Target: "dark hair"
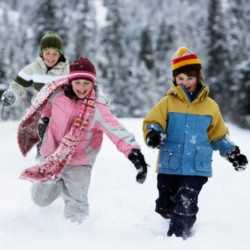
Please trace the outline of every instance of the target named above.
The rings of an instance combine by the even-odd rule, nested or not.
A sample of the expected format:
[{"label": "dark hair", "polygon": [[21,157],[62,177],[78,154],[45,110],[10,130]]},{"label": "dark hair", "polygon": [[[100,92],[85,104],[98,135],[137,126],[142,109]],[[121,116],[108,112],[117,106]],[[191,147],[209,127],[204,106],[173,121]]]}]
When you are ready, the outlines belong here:
[{"label": "dark hair", "polygon": [[66,96],[71,99],[73,100],[77,100],[78,98],[76,94],[74,92],[72,86],[72,84],[68,84],[64,86],[63,87],[65,96]]},{"label": "dark hair", "polygon": [[[71,83],[68,84],[63,86],[63,88],[65,96],[66,96],[70,99],[74,100],[78,100],[79,99],[77,95],[75,94],[73,90],[72,85]],[[95,91],[97,91],[97,87],[95,84],[94,87],[93,87]]]},{"label": "dark hair", "polygon": [[179,68],[173,72],[173,82],[176,86],[176,82],[175,77],[179,74],[183,73],[187,75],[188,76],[193,76],[197,78],[197,82],[200,83],[205,80],[202,73],[201,66],[197,64],[198,65],[194,64],[196,65],[189,65]]}]

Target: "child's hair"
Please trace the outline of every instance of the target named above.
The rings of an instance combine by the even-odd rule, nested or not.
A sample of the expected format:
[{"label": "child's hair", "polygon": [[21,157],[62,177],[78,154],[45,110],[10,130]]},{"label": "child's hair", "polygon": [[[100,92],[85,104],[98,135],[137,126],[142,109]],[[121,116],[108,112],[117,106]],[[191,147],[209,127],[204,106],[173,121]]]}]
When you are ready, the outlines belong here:
[{"label": "child's hair", "polygon": [[[79,98],[74,92],[72,86],[71,81],[70,83],[64,86],[63,88],[65,96],[67,96],[69,99],[74,100],[78,100]],[[97,85],[94,85],[93,87],[96,92],[97,90]]]},{"label": "child's hair", "polygon": [[79,98],[77,96],[74,92],[72,86],[72,84],[68,84],[63,87],[63,88],[65,96],[67,96],[69,99],[76,100]]},{"label": "child's hair", "polygon": [[178,69],[173,72],[173,82],[176,86],[176,76],[179,74],[183,73],[187,75],[188,76],[193,76],[197,78],[197,82],[200,83],[204,81],[204,77],[202,73],[201,67],[198,66],[200,65],[188,65],[184,67]]}]

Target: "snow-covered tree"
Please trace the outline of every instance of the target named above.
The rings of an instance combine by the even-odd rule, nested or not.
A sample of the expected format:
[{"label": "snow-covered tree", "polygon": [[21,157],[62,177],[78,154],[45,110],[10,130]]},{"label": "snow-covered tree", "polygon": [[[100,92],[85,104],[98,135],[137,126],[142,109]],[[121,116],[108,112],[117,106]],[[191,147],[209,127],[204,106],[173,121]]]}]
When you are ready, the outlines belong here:
[{"label": "snow-covered tree", "polygon": [[75,57],[84,56],[90,57],[93,61],[95,57],[96,45],[97,33],[96,35],[97,29],[96,16],[94,2],[90,0],[83,0],[85,1],[80,0],[76,6],[76,9],[74,14],[75,30],[74,28],[75,50]]},{"label": "snow-covered tree", "polygon": [[141,33],[140,44],[139,61],[140,61],[144,62],[148,70],[152,70],[154,67],[153,49],[151,32],[150,31],[148,28],[144,28]]},{"label": "snow-covered tree", "polygon": [[107,8],[106,22],[106,26],[102,30],[102,58],[99,62],[101,73],[102,83],[107,90],[107,92],[111,95],[117,114],[120,115],[127,113],[128,106],[126,102],[124,102],[123,93],[124,89],[127,87],[128,83],[129,74],[128,70],[128,66],[126,45],[125,43],[126,41],[125,23],[122,17],[123,10],[125,10],[125,6],[124,1],[118,0],[105,0],[103,5]]},{"label": "snow-covered tree", "polygon": [[246,126],[249,107],[247,100],[249,95],[248,79],[250,42],[248,38],[250,31],[250,6],[247,0],[232,1],[224,0],[199,1],[185,0],[168,1],[156,0],[135,1],[131,0],[59,0],[43,0],[33,1],[1,0],[0,5],[0,29],[1,33],[0,48],[0,84],[5,88],[23,66],[31,62],[38,53],[38,43],[43,32],[50,30],[57,31],[62,37],[66,56],[72,61],[77,57],[81,55],[90,57],[97,66],[98,84],[102,85],[113,101],[115,113],[121,116],[143,116],[151,106],[163,96],[171,83],[172,76],[170,65],[171,57],[179,46],[186,46],[198,54],[202,61],[205,72],[205,80],[210,85],[212,93],[223,109],[223,113],[227,115],[240,125]]},{"label": "snow-covered tree", "polygon": [[34,11],[32,17],[32,27],[34,31],[34,47],[38,47],[41,38],[43,34],[47,31],[52,31],[59,32],[58,22],[56,14],[56,1],[54,0],[38,0],[34,8]]},{"label": "snow-covered tree", "polygon": [[231,1],[228,2],[227,11],[228,19],[227,17],[228,33],[228,45],[230,52],[230,65],[231,75],[230,81],[228,85],[230,92],[230,116],[234,122],[244,127],[250,128],[250,104],[249,100],[250,90],[250,76],[249,72],[250,62],[249,56],[250,44],[249,38],[250,26],[250,8],[249,4],[247,0],[241,0],[237,2]]},{"label": "snow-covered tree", "polygon": [[157,83],[157,89],[158,87],[162,94],[167,87],[167,83],[169,86],[172,80],[172,76],[170,66],[170,61],[172,56],[174,52],[174,46],[176,38],[175,35],[175,30],[173,25],[169,24],[166,20],[162,20],[162,21],[159,26],[159,31],[156,42],[155,56],[155,60],[156,66],[155,75]]},{"label": "snow-covered tree", "polygon": [[225,102],[226,98],[223,98],[228,95],[228,89],[226,80],[228,65],[228,52],[226,40],[226,34],[224,22],[224,17],[222,7],[221,0],[210,0],[208,6],[208,13],[207,36],[207,44],[206,42],[207,47],[206,52],[207,50],[207,58],[206,77],[211,87],[212,96],[221,104],[225,107]]}]

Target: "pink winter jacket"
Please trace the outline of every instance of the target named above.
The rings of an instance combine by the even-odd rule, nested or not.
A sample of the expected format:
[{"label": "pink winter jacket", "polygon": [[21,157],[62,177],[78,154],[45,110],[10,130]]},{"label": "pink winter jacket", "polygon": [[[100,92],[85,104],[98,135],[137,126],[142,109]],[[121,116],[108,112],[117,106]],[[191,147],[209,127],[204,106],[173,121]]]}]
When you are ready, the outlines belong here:
[{"label": "pink winter jacket", "polygon": [[[70,165],[93,165],[95,161],[98,152],[99,152],[103,139],[103,132],[107,135],[116,146],[118,150],[125,154],[126,157],[130,153],[132,148],[139,148],[139,146],[136,142],[134,136],[130,133],[120,124],[118,120],[110,111],[106,102],[97,97],[94,116],[86,130],[86,132],[80,139],[81,141],[77,147],[72,159],[67,163]],[[81,107],[80,103],[65,96],[63,90],[50,98],[46,106],[43,108],[42,115],[50,118],[48,126],[40,150],[42,157],[47,157],[55,151],[65,134],[69,132],[72,122],[79,112]]]}]

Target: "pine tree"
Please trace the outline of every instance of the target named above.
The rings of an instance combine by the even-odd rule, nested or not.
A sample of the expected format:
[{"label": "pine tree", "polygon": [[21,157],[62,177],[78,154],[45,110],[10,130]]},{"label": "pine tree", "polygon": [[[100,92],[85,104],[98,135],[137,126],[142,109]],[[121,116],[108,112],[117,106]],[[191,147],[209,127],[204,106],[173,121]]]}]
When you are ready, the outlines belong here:
[{"label": "pine tree", "polygon": [[[62,36],[66,55],[71,61],[80,55],[89,57],[97,64],[98,83],[103,86],[113,100],[116,113],[121,116],[134,116],[143,115],[166,91],[171,81],[171,72],[169,62],[173,54],[179,46],[185,46],[196,52],[202,60],[203,67],[207,67],[205,78],[206,82],[211,84],[210,90],[225,112],[239,124],[248,124],[247,119],[249,107],[248,101],[249,91],[248,84],[249,54],[250,48],[248,36],[250,32],[250,13],[248,0],[230,1],[219,0],[203,1],[181,0],[172,1],[152,0],[137,1],[131,0],[103,0],[104,8],[105,21],[100,23],[100,19],[95,13],[96,2],[89,0],[59,0],[44,0],[30,1],[2,0],[0,4],[0,29],[1,33],[0,50],[5,51],[1,53],[0,63],[1,83],[8,83],[23,66],[32,61],[37,54],[39,40],[43,32],[49,30],[55,30]],[[99,14],[100,9],[96,9]]]},{"label": "pine tree", "polygon": [[237,89],[236,96],[231,97],[234,99],[233,103],[237,103],[235,107],[233,107],[233,111],[231,115],[232,118],[235,123],[244,128],[250,128],[250,97],[249,99],[250,91],[250,59],[246,57],[246,60],[242,61],[242,63],[237,66],[236,69],[238,76],[237,78],[239,82],[238,83],[239,85]]},{"label": "pine tree", "polygon": [[[68,43],[69,45],[70,40],[69,35],[70,37],[70,30],[72,29],[72,25],[76,25],[72,23],[72,11],[76,10],[73,7],[73,1],[63,0],[59,0],[61,1],[56,1],[55,4],[54,9],[55,7],[55,21],[56,23],[54,29],[53,27],[51,28],[53,31],[57,31],[61,38],[62,38],[64,50],[66,50]],[[68,57],[68,53],[64,53],[66,54],[66,57]]]},{"label": "pine tree", "polygon": [[250,75],[249,71],[250,63],[249,55],[250,47],[249,35],[250,29],[249,22],[250,24],[250,7],[247,0],[241,0],[237,2],[232,1],[228,3],[228,21],[228,37],[230,53],[230,59],[231,77],[229,85],[230,93],[230,116],[234,123],[246,128],[250,128],[250,103],[249,99],[250,91]]},{"label": "pine tree", "polygon": [[224,19],[222,8],[221,0],[209,0],[208,11],[207,38],[207,60],[206,77],[211,87],[210,89],[213,97],[215,98],[222,107],[226,107],[227,98],[224,97],[228,95],[227,79],[228,61],[228,55],[225,32]]},{"label": "pine tree", "polygon": [[160,23],[158,35],[156,42],[156,46],[155,57],[156,66],[155,77],[157,82],[156,85],[159,90],[161,93],[165,93],[166,88],[168,83],[170,84],[171,79],[168,78],[172,77],[171,72],[169,61],[171,57],[174,52],[173,50],[176,38],[175,35],[174,25],[167,23],[167,21],[163,19],[161,23]]},{"label": "pine tree", "polygon": [[7,87],[6,82],[6,76],[5,69],[6,65],[5,64],[3,54],[4,54],[4,50],[2,47],[0,50],[0,99],[3,92]]},{"label": "pine tree", "polygon": [[57,11],[56,6],[56,0],[39,0],[36,6],[32,16],[32,27],[34,31],[34,46],[36,49],[39,45],[40,40],[43,34],[47,31],[51,31],[58,32],[60,35],[59,25],[58,27],[59,22],[57,18],[56,11]]},{"label": "pine tree", "polygon": [[148,70],[152,70],[154,67],[153,49],[151,33],[149,29],[146,27],[142,30],[141,35],[140,44],[139,61],[143,61],[145,64]]},{"label": "pine tree", "polygon": [[126,40],[125,23],[122,17],[123,10],[126,8],[123,5],[123,1],[119,0],[105,0],[104,5],[107,9],[106,22],[106,26],[102,30],[102,60],[99,61],[99,66],[101,73],[102,83],[111,97],[113,101],[116,113],[120,116],[128,116],[129,111],[128,110],[129,108],[127,100],[125,98],[124,92],[128,86],[129,72],[129,63],[127,59],[127,53],[125,43]]},{"label": "pine tree", "polygon": [[76,6],[74,22],[75,22],[75,28],[74,32],[75,42],[75,57],[84,56],[90,57],[93,61],[97,60],[95,59],[96,53],[95,54],[96,49],[97,29],[96,16],[94,2],[90,0],[83,0],[85,1],[79,0]]}]

